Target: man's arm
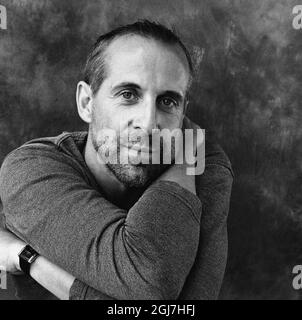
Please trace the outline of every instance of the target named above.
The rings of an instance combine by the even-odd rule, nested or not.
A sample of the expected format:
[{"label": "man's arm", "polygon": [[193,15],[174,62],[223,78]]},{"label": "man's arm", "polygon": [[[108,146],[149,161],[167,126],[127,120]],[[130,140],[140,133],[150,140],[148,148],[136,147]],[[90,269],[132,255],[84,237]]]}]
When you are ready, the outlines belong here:
[{"label": "man's arm", "polygon": [[[186,300],[193,300],[217,299],[218,297],[224,275],[227,258],[227,218],[234,174],[229,159],[221,147],[207,136],[209,141],[206,145],[206,154],[205,171],[203,175],[196,177],[197,193],[203,205],[203,213],[201,219],[200,241],[195,261],[179,297],[179,299]],[[73,284],[70,291],[70,299],[81,300],[98,300],[111,299],[107,296],[76,279]]]},{"label": "man's arm", "polygon": [[[209,142],[206,146],[206,170],[202,176],[196,177],[197,181],[197,192],[203,204],[203,210],[200,242],[195,263],[187,279],[179,299],[216,299],[218,296],[224,273],[227,255],[227,231],[226,222],[229,206],[229,202],[233,177],[233,173],[229,159],[218,144]],[[112,298],[88,286],[76,278],[69,290],[65,290],[65,296],[70,294],[70,298],[79,300],[86,299],[90,300],[94,299],[103,300],[113,299]],[[35,267],[36,273],[42,281],[42,285],[60,298],[62,297],[55,293],[59,289],[64,287],[64,279],[60,274],[60,267],[56,274],[62,282],[57,284],[58,288],[55,292],[52,288],[53,284],[52,278],[54,273],[47,273],[47,264],[43,267],[42,261],[40,264],[41,268]],[[49,283],[46,279],[50,279]],[[56,270],[51,268],[49,270]]]},{"label": "man's arm", "polygon": [[[65,300],[69,299],[69,292],[75,278],[40,255],[31,265],[30,272],[31,277],[41,285],[46,288],[57,297]],[[0,227],[0,268],[3,268],[7,272],[17,275],[22,273],[19,263],[19,258],[18,254],[23,250],[26,244],[10,232]]]},{"label": "man's arm", "polygon": [[[94,292],[93,298],[99,300],[112,300],[114,299],[90,287],[78,280],[61,268],[57,266],[42,256],[38,256],[38,258],[31,264],[30,273],[31,278],[49,291],[58,298],[62,300],[76,299],[79,300],[84,296],[86,296],[86,291]],[[0,269],[19,277],[22,273],[19,261],[19,253],[23,250],[26,245],[26,243],[19,239],[12,233],[0,227]]]},{"label": "man's arm", "polygon": [[70,289],[75,279],[74,277],[61,268],[57,266],[51,262],[47,259],[41,256],[39,256],[32,265],[30,271],[30,276],[41,285],[57,297],[62,300],[69,300],[69,295]]},{"label": "man's arm", "polygon": [[[205,169],[204,174],[196,177],[196,192],[202,203],[202,211],[200,231],[200,239],[195,261],[193,266],[187,278],[184,286],[178,299],[185,300],[209,300],[217,299],[219,294],[224,275],[227,258],[228,239],[227,238],[227,218],[229,209],[229,205],[234,175],[231,164],[227,156],[221,147],[212,138],[210,134],[206,135],[205,160]],[[88,286],[76,279],[71,289],[70,295],[70,299],[81,300],[85,299],[90,300],[103,299],[102,294],[96,290]]]},{"label": "man's arm", "polygon": [[207,174],[201,178],[197,187],[197,193],[201,200],[203,208],[202,213],[200,233],[200,241],[195,262],[181,293],[180,299],[191,300],[212,300],[218,298],[224,276],[227,259],[228,240],[227,233],[227,219],[233,178],[229,169],[220,165],[208,165],[205,171]]},{"label": "man's arm", "polygon": [[205,159],[205,169],[204,174],[200,176],[196,176],[196,192],[202,204],[202,212],[200,232],[200,240],[195,262],[181,293],[180,299],[195,300],[212,300],[218,298],[224,276],[227,259],[228,242],[227,231],[227,219],[229,208],[232,186],[234,175],[230,160],[211,133],[206,132]]},{"label": "man's arm", "polygon": [[46,150],[35,150],[21,149],[14,153],[5,161],[1,171],[1,198],[3,202],[7,227],[21,238],[31,245],[41,254],[82,281],[111,297],[118,299],[141,299],[176,298],[193,263],[198,244],[200,211],[200,202],[196,196],[173,182],[160,182],[149,188],[129,212],[119,209],[90,187],[68,159],[60,160],[57,155]]},{"label": "man's arm", "polygon": [[[44,257],[39,256],[31,266],[30,272],[30,276],[50,292],[60,299],[75,299],[80,300],[84,299],[111,300],[114,299],[88,286],[71,275],[61,268],[57,266]],[[13,273],[21,271],[18,254],[25,246],[26,244],[8,231],[0,229],[0,265],[6,265],[6,270]],[[195,183],[194,178],[185,175],[186,166],[174,166],[169,169],[158,179],[162,181],[173,181],[183,185],[194,194],[196,193]]]}]

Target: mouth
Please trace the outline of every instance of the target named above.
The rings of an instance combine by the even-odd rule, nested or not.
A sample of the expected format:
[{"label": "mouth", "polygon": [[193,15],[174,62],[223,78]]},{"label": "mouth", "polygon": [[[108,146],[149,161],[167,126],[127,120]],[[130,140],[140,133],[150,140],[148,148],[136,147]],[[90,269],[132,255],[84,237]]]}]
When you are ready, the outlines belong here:
[{"label": "mouth", "polygon": [[138,144],[131,144],[133,145],[128,144],[123,146],[129,149],[129,150],[133,150],[138,152],[141,153],[147,153],[151,154],[157,151],[153,149],[145,146],[142,146]]},{"label": "mouth", "polygon": [[[139,166],[145,166],[151,164],[153,164],[153,157],[156,157],[156,153],[155,153],[154,149],[151,149],[146,146],[143,146],[139,144],[130,145],[128,144],[123,146],[125,149],[127,154],[128,160],[132,165]],[[156,164],[159,160],[155,160]]]}]

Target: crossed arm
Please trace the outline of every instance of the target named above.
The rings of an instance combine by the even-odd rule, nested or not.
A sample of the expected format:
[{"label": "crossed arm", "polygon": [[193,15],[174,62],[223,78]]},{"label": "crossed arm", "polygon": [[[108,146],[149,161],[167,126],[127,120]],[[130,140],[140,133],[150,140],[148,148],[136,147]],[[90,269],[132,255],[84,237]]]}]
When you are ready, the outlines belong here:
[{"label": "crossed arm", "polygon": [[[1,170],[1,195],[7,228],[55,264],[49,267],[58,266],[93,288],[114,299],[174,299],[178,297],[187,275],[193,264],[198,245],[200,216],[201,212],[200,202],[195,195],[172,182],[159,182],[148,188],[136,204],[127,212],[115,206],[96,191],[88,186],[82,173],[67,159],[60,161],[59,156],[45,150],[32,150],[28,147],[14,152],[4,163]],[[35,266],[48,262],[40,259]],[[69,285],[75,278],[69,278]],[[33,277],[36,272],[33,267]]]},{"label": "crossed arm", "polygon": [[[5,208],[7,226],[22,239],[29,243],[40,253],[53,261],[58,260],[55,264],[42,257],[38,258],[31,270],[32,277],[60,298],[65,299],[69,298],[70,287],[83,292],[83,298],[93,299],[173,299],[178,297],[186,299],[216,298],[220,288],[226,260],[226,220],[232,181],[231,172],[226,156],[221,149],[210,148],[206,154],[206,170],[197,184],[198,188],[197,193],[204,206],[201,226],[192,222],[200,219],[200,209],[193,209],[194,205],[200,206],[193,194],[174,184],[162,188],[165,184],[158,185],[150,192],[145,194],[136,205],[127,213],[107,202],[98,194],[102,200],[98,203],[97,210],[93,215],[96,219],[112,218],[99,236],[89,234],[90,246],[82,248],[67,250],[60,245],[60,239],[54,239],[58,234],[56,223],[61,221],[64,216],[50,215],[55,208],[44,217],[39,215],[39,204],[34,196],[39,192],[39,179],[32,177],[37,188],[31,197],[14,189],[14,181],[19,191],[25,190],[23,183],[27,178],[20,175],[20,171],[15,173],[15,181],[11,174],[20,168],[17,157],[9,164],[6,179],[2,167],[1,180],[1,191],[6,190],[11,197],[6,203],[16,201],[15,208]],[[88,230],[82,230],[87,225],[81,220],[86,218],[84,207],[89,208],[87,205],[80,208],[84,211],[83,215],[70,212],[77,220],[67,215],[67,220],[60,229],[63,233],[59,235],[64,244],[77,245],[81,246],[80,241]],[[30,163],[34,164],[34,172],[39,171],[34,161],[35,153],[24,153],[19,154],[27,169]],[[152,208],[158,203],[162,195],[162,205],[167,204],[162,216],[154,211],[144,212],[146,202]],[[107,260],[107,276],[113,271],[113,279],[102,278],[102,272],[98,268],[103,264],[97,259]],[[86,259],[79,261],[80,270],[69,263],[77,263],[67,260],[77,258],[70,252],[80,252]],[[109,256],[102,247],[94,246],[96,242],[100,245],[100,237],[107,240],[107,248],[114,251]],[[178,208],[181,208],[180,216],[185,219],[175,221],[176,231],[172,226],[172,233],[168,233],[167,227],[178,215]],[[44,203],[49,205],[56,202],[45,193]],[[83,200],[80,196],[71,206],[72,212]],[[50,169],[51,174],[47,178],[61,177],[60,173]],[[130,273],[124,272],[122,264],[125,260],[130,267]],[[118,261],[114,260],[119,252],[128,254]],[[68,232],[66,226],[71,228],[76,221],[81,224]],[[139,223],[151,214],[150,218],[143,227]],[[71,193],[63,187],[56,188],[66,194]],[[88,229],[93,230],[102,231],[91,224]],[[70,238],[69,233],[76,234],[79,239]],[[161,235],[162,241],[154,239],[154,235]],[[56,252],[55,244],[51,245],[51,240],[59,245]],[[88,192],[86,187],[77,195]],[[83,176],[78,174],[83,188]],[[165,201],[169,197],[174,207]],[[96,196],[90,194],[88,203]],[[74,176],[67,171],[67,175],[74,180]],[[171,267],[171,256],[176,259]],[[20,213],[20,206],[27,215]],[[120,234],[122,241],[116,241]],[[176,230],[180,230],[181,237],[177,234]],[[96,262],[99,267],[92,268]],[[201,240],[198,245],[199,231]],[[186,238],[191,232],[192,238]],[[29,204],[36,204],[32,209]],[[71,274],[77,275],[78,281]],[[45,225],[44,231],[39,230]],[[137,289],[143,284],[142,290]],[[123,221],[120,225],[116,221]],[[188,233],[184,232],[184,225]],[[172,248],[173,254],[169,256]],[[180,275],[179,270],[183,271]]]}]

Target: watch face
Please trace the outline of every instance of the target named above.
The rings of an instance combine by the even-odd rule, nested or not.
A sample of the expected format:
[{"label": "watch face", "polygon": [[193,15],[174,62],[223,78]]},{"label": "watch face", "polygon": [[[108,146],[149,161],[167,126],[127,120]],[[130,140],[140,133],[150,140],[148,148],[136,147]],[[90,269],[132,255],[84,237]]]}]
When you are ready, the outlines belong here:
[{"label": "watch face", "polygon": [[28,245],[21,251],[21,252],[19,255],[19,262],[20,268],[25,274],[30,275],[30,265],[35,261],[38,256],[38,253],[32,248]]},{"label": "watch face", "polygon": [[26,247],[22,253],[22,255],[26,260],[30,259],[33,253],[29,250],[28,250]]},{"label": "watch face", "polygon": [[37,252],[32,248],[30,246],[26,246],[23,250],[20,255],[22,258],[23,259],[29,262],[30,262],[30,261],[33,257],[37,256]]}]

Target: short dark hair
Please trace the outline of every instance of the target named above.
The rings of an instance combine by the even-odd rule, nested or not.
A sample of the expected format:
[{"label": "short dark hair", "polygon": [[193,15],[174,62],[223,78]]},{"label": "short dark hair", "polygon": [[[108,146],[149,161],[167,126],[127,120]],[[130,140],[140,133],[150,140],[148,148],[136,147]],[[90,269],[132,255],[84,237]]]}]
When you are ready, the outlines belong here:
[{"label": "short dark hair", "polygon": [[150,20],[139,20],[137,22],[119,27],[99,37],[93,46],[88,56],[84,71],[84,81],[90,85],[93,95],[97,92],[105,78],[105,64],[104,53],[106,49],[115,38],[129,34],[138,35],[160,41],[165,44],[174,45],[179,45],[184,52],[188,63],[190,74],[190,83],[193,76],[193,64],[188,50],[176,34],[166,27],[161,24],[149,21]]}]

